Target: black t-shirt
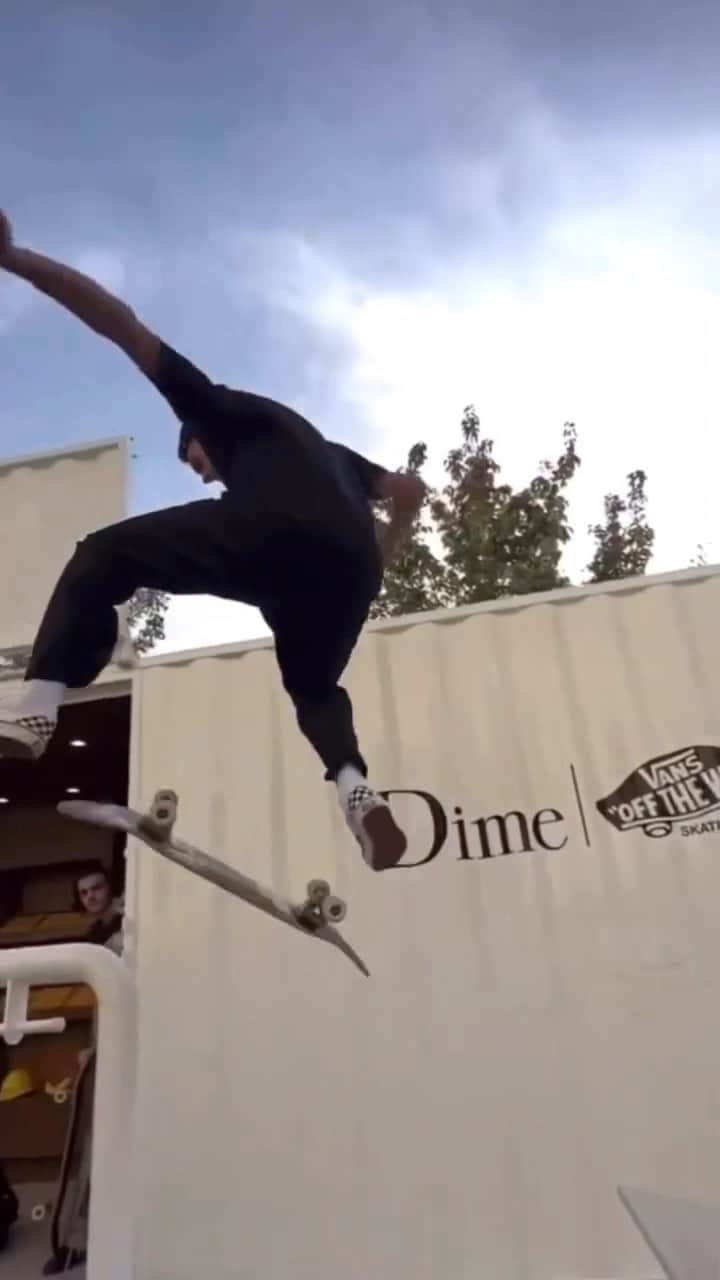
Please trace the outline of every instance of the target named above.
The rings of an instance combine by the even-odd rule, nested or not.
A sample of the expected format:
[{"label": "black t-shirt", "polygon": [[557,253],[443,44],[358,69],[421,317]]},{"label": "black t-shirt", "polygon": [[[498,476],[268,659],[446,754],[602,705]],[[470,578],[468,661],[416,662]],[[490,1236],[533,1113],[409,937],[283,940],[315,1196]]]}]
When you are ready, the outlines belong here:
[{"label": "black t-shirt", "polygon": [[244,510],[325,524],[355,520],[371,525],[371,504],[377,497],[377,485],[386,470],[345,446],[327,441],[315,427],[293,410],[269,398],[215,384],[184,357],[163,343],[158,370],[152,380],[181,422],[180,457],[191,437],[199,441],[227,489],[229,498]]}]

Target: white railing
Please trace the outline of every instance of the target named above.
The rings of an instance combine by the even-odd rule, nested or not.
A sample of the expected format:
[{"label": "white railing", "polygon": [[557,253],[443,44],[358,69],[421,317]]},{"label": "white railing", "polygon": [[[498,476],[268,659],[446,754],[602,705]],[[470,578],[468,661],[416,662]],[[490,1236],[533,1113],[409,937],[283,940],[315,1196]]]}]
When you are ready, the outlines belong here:
[{"label": "white railing", "polygon": [[133,979],[127,964],[108,949],[87,943],[0,950],[0,987],[7,988],[4,1020],[0,1027],[0,1035],[9,1043],[17,1045],[24,1035],[64,1030],[64,1019],[32,1020],[28,1017],[29,987],[36,985],[84,983],[94,989],[98,1007],[97,1054],[93,1126],[87,1280],[133,1280],[134,1216],[131,1167],[134,1133],[135,1080],[137,1053],[136,999]]}]

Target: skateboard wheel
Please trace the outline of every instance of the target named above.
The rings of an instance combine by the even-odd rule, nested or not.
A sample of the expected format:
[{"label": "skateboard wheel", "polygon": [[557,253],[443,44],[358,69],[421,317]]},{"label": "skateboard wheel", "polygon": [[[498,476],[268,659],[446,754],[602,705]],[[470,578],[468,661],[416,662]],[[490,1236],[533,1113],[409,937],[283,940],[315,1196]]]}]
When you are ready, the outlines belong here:
[{"label": "skateboard wheel", "polygon": [[163,826],[171,826],[176,819],[177,811],[178,797],[176,793],[170,790],[156,792],[150,812],[154,822]]},{"label": "skateboard wheel", "polygon": [[44,1220],[46,1216],[47,1210],[46,1206],[43,1204],[38,1204],[32,1207],[31,1218],[33,1222],[40,1222]]},{"label": "skateboard wheel", "polygon": [[329,883],[321,879],[312,879],[307,886],[307,891],[308,901],[314,905],[320,905],[330,894],[330,887]]},{"label": "skateboard wheel", "polygon": [[167,839],[171,834],[177,815],[178,796],[173,790],[161,790],[156,793],[149,810],[143,817],[140,824],[142,829],[152,838],[159,840]]},{"label": "skateboard wheel", "polygon": [[336,924],[345,919],[347,912],[347,908],[346,904],[343,900],[336,896],[330,894],[321,902],[321,912],[323,917],[327,922]]}]

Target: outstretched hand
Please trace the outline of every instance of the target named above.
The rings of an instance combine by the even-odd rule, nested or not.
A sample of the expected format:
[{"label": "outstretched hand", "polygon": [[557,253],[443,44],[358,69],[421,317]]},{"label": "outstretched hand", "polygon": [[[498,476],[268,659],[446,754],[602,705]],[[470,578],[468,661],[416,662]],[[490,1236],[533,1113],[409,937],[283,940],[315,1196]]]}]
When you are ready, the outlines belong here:
[{"label": "outstretched hand", "polygon": [[5,267],[11,262],[14,246],[12,227],[9,219],[2,209],[0,209],[0,267]]}]

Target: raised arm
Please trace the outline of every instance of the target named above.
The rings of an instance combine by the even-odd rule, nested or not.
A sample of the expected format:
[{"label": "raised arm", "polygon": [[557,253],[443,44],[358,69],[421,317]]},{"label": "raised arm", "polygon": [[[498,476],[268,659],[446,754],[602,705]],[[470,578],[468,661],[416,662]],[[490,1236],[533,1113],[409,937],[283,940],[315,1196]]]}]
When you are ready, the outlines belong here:
[{"label": "raised arm", "polygon": [[386,565],[396,557],[409,535],[426,498],[426,485],[415,472],[390,472],[345,445],[333,445],[350,463],[359,478],[369,502],[388,503],[390,510],[390,522],[376,520],[377,535]]},{"label": "raised arm", "polygon": [[390,501],[393,519],[407,519],[412,523],[422,507],[426,494],[426,486],[418,474],[414,472],[385,472],[379,477],[376,488],[378,499],[382,501]]},{"label": "raised arm", "polygon": [[95,332],[108,339],[125,352],[168,402],[180,421],[185,424],[206,419],[212,414],[216,404],[217,388],[205,374],[164,342],[141,322],[130,307],[100,286],[97,282],[66,265],[19,246],[15,243],[9,218],[0,209],[0,267],[23,279],[70,311]]},{"label": "raised arm", "polygon": [[116,344],[152,379],[156,374],[160,363],[161,340],[143,325],[129,306],[105,290],[93,280],[70,267],[15,244],[8,216],[0,210],[0,267],[23,279],[70,311],[97,333]]},{"label": "raised arm", "polygon": [[386,565],[396,558],[410,534],[414,523],[422,507],[426,497],[426,486],[420,477],[414,472],[384,472],[378,479],[376,486],[377,499],[390,502],[390,523],[378,525],[378,535],[384,560]]}]

